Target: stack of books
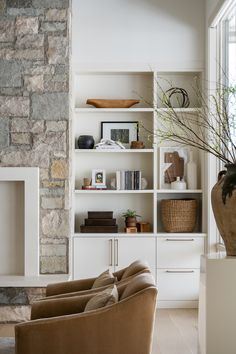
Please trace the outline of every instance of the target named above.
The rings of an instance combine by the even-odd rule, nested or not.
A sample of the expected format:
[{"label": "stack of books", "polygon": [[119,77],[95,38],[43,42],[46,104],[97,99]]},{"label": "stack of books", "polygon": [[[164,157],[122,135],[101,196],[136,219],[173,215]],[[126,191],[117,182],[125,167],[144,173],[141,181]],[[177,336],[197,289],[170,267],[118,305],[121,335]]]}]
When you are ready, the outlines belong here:
[{"label": "stack of books", "polygon": [[141,171],[127,170],[124,170],[120,171],[116,171],[116,189],[119,190],[140,190],[141,188]]},{"label": "stack of books", "polygon": [[107,190],[107,186],[105,185],[100,185],[96,186],[91,185],[87,186],[82,186],[82,190]]},{"label": "stack of books", "polygon": [[113,216],[113,211],[88,211],[88,218],[85,219],[84,223],[85,224],[80,226],[81,233],[118,233],[118,225],[116,224],[116,220]]}]

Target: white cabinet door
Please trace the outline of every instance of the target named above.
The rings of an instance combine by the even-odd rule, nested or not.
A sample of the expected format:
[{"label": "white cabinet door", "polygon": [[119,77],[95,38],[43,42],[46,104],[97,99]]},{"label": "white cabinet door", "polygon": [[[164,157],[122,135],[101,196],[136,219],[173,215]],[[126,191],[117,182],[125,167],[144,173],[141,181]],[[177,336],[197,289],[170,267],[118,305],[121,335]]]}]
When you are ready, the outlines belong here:
[{"label": "white cabinet door", "polygon": [[131,237],[128,236],[124,237],[115,239],[115,253],[114,258],[116,270],[123,268],[127,266],[131,263],[136,260],[146,260],[150,267],[155,278],[156,251],[155,253],[156,242],[155,238],[143,237],[137,237],[133,236]]},{"label": "white cabinet door", "polygon": [[199,269],[191,269],[187,270],[179,269],[181,270],[173,269],[158,269],[157,275],[158,297],[159,300],[172,301],[182,301],[187,300],[194,301],[198,300],[199,292],[199,273],[200,273]]},{"label": "white cabinet door", "polygon": [[102,238],[94,237],[78,237],[74,238],[73,257],[73,278],[76,279],[93,277],[97,276],[104,271],[109,268],[114,272],[114,267],[112,267],[113,260],[114,250],[113,251],[114,238],[110,238],[106,237]]},{"label": "white cabinet door", "polygon": [[188,237],[164,237],[158,238],[157,243],[157,260],[158,268],[200,268],[200,257],[204,252],[204,238],[200,238]]}]

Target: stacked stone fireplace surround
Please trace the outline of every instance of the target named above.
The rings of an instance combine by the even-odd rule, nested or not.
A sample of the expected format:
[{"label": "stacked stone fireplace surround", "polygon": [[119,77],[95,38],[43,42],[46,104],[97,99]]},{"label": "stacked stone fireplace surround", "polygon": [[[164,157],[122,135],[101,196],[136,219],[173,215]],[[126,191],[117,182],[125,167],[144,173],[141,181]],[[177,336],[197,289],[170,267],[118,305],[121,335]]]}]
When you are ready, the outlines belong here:
[{"label": "stacked stone fireplace surround", "polygon": [[[70,196],[69,189],[70,177],[69,128],[69,68],[70,36],[69,32],[70,6],[69,0],[0,0],[0,167],[40,167],[40,274],[49,274],[68,273],[68,241],[70,230]],[[7,310],[15,310],[16,318],[27,317],[30,302],[36,298],[43,295],[44,290],[39,288],[4,288],[0,287],[0,323],[8,319]]]}]

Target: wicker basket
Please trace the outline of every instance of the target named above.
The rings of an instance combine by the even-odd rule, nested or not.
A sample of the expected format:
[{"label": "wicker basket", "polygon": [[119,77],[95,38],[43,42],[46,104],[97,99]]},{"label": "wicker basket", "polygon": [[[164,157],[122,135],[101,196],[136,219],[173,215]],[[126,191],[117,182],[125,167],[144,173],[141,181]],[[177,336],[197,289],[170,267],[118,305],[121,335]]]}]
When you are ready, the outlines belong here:
[{"label": "wicker basket", "polygon": [[163,227],[166,232],[193,232],[196,224],[197,216],[197,200],[193,199],[181,199],[177,200],[161,200],[161,216]]}]

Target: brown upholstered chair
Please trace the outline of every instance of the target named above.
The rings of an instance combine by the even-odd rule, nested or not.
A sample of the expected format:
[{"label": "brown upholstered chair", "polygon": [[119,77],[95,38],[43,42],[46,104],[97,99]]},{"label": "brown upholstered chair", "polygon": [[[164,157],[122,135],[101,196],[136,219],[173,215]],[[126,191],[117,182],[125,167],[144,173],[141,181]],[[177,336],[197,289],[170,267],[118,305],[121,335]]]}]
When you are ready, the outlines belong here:
[{"label": "brown upholstered chair", "polygon": [[[89,292],[97,292],[97,288],[92,288],[94,281],[98,278],[90,278],[86,279],[81,279],[72,281],[49,284],[46,289],[46,297],[64,297],[67,293],[71,297],[73,292],[75,296],[78,292],[84,292],[85,295],[89,289]],[[129,266],[122,269],[118,271],[113,273],[113,274],[116,279],[115,284],[122,282],[126,283],[131,280],[133,276],[144,273],[151,272],[147,262],[138,260],[129,265]],[[106,287],[108,286],[102,286],[101,289]]]},{"label": "brown upholstered chair", "polygon": [[15,326],[16,343],[16,354],[150,354],[151,350],[152,338],[156,306],[157,290],[152,277],[148,272],[134,277],[129,283],[123,284],[118,284],[117,289],[118,289],[119,299],[117,303],[91,311],[83,312],[87,303],[95,294],[80,295],[72,297],[53,299],[35,302],[32,307],[32,320],[28,322],[19,324]]}]

